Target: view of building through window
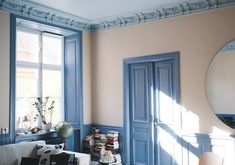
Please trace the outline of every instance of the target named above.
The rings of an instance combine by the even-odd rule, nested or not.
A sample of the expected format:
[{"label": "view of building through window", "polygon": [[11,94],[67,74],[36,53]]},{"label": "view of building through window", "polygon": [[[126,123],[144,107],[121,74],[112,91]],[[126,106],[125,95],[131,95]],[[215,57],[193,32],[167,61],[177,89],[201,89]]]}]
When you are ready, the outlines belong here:
[{"label": "view of building through window", "polygon": [[64,110],[63,105],[64,95],[63,86],[64,68],[63,64],[64,50],[64,44],[63,37],[59,35],[44,33],[22,29],[17,29],[16,38],[17,38],[16,47],[16,104],[15,108],[16,116],[16,126],[17,132],[25,132],[23,126],[23,122],[26,118],[29,119],[31,128],[36,127],[42,127],[42,122],[39,116],[36,121],[34,119],[37,113],[36,107],[32,105],[36,100],[37,97],[41,97],[45,99],[45,97],[49,97],[48,106],[53,101],[55,101],[55,107],[53,113],[52,121],[50,121],[49,114],[45,114],[48,123],[56,124],[64,119]]}]

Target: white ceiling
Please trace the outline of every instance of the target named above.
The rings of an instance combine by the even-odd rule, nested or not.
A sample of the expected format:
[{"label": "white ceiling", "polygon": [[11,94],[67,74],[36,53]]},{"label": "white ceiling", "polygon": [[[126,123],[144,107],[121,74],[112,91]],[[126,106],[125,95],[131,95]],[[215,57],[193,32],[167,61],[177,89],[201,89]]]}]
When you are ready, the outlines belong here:
[{"label": "white ceiling", "polygon": [[193,1],[191,0],[39,0],[24,0],[26,1],[33,2],[42,5],[65,12],[71,14],[75,16],[84,18],[90,21],[94,21],[117,15],[122,15],[135,12],[135,11],[139,11],[155,7],[159,7],[163,6],[165,7],[182,2],[189,1]]}]

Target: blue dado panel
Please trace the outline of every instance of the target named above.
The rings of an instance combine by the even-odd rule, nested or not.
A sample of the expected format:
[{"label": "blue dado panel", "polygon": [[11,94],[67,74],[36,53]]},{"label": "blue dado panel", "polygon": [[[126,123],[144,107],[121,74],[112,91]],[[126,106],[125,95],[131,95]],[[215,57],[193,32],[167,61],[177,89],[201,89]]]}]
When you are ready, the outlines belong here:
[{"label": "blue dado panel", "polygon": [[235,145],[234,137],[226,136],[219,136],[204,134],[194,134],[192,135],[184,135],[182,136],[183,158],[183,165],[198,165],[198,163],[200,156],[203,152],[214,152],[224,157],[224,165],[234,165],[235,163]]},{"label": "blue dado panel", "polygon": [[[136,138],[133,140],[134,152],[133,156],[134,164],[146,164],[148,165],[149,163],[150,157],[149,159],[150,154],[148,153],[150,145],[149,147],[149,141],[144,138],[143,139],[139,138]],[[136,151],[138,152],[135,152]]]},{"label": "blue dado panel", "polygon": [[[234,165],[235,149],[235,142],[233,137],[227,136],[218,136],[206,134],[192,134],[176,135],[176,132],[174,138],[171,142],[165,140],[161,140],[158,148],[159,152],[154,156],[157,157],[155,164],[158,165],[198,165],[199,158],[202,153],[210,151],[215,152],[223,156],[225,159],[224,165]],[[143,138],[136,138],[133,142],[136,147],[138,152],[134,153],[135,159],[135,164],[148,164],[148,160],[149,160],[147,150],[148,152],[148,142]],[[124,131],[122,127],[110,126],[104,125],[88,124],[84,126],[84,135],[89,134],[92,127],[99,128],[101,132],[105,133],[110,130],[115,130],[120,132],[120,149],[123,161],[123,164],[126,164],[126,160],[125,156],[123,152],[124,146],[123,142],[124,135]],[[157,153],[156,151],[153,152]]]},{"label": "blue dado panel", "polygon": [[2,145],[11,143],[10,139],[10,135],[8,134],[1,134],[0,137],[0,145]]}]

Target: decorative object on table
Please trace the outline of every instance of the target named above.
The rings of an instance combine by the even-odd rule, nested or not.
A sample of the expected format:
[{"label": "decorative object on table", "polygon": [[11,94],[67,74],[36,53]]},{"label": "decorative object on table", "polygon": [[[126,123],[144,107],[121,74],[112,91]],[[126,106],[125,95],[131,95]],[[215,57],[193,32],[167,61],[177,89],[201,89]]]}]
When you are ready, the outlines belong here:
[{"label": "decorative object on table", "polygon": [[121,155],[119,154],[114,154],[115,164],[121,165],[122,159],[121,160]]},{"label": "decorative object on table", "polygon": [[[59,136],[63,139],[64,143],[66,144],[66,140],[68,138],[73,134],[74,130],[73,126],[69,123],[65,122],[62,122],[58,124],[57,132]],[[64,149],[66,149],[66,146],[65,144]]]},{"label": "decorative object on table", "polygon": [[21,135],[25,134],[23,128],[23,123],[22,125],[23,118],[22,117],[18,117],[17,121],[16,122],[16,133],[17,135]]},{"label": "decorative object on table", "polygon": [[114,163],[115,161],[114,157],[111,151],[104,151],[104,152],[101,156],[100,160],[98,161],[101,163],[109,164],[110,163]]},{"label": "decorative object on table", "polygon": [[41,129],[37,127],[35,127],[31,129],[31,133],[33,134],[38,133]]},{"label": "decorative object on table", "polygon": [[28,134],[30,132],[31,124],[30,116],[29,115],[25,115],[27,116],[24,116],[22,123],[22,127],[25,134]]},{"label": "decorative object on table", "polygon": [[100,130],[98,128],[94,127],[92,127],[92,134],[96,134],[100,133]]},{"label": "decorative object on table", "polygon": [[[43,130],[49,131],[52,126],[51,122],[52,120],[52,115],[54,110],[55,104],[54,106],[55,102],[53,99],[49,105],[48,106],[49,101],[49,97],[45,97],[45,99],[41,98],[43,97],[39,97],[35,99],[37,100],[33,103],[33,107],[34,105],[37,111],[37,113],[35,117],[34,116],[34,121],[36,121],[38,117],[39,118],[40,118],[43,125],[43,127],[42,125]],[[49,118],[48,116],[49,114]]]}]

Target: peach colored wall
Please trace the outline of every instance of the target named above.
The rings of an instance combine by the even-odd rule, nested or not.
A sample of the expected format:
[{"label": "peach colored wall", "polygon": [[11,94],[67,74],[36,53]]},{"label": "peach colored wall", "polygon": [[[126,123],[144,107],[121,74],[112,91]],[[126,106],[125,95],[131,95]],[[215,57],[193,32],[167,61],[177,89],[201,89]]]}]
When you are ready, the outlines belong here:
[{"label": "peach colored wall", "polygon": [[180,52],[180,64],[181,98],[182,124],[182,131],[187,132],[214,133],[220,133],[224,132],[228,134],[234,133],[234,131],[226,126],[216,118],[208,104],[205,87],[205,82],[207,70],[210,62],[217,52],[227,43],[235,38],[235,7],[209,12],[179,17],[130,26],[123,28],[105,31],[97,32],[93,34],[93,75],[93,123],[118,126],[123,126],[123,59],[132,57],[178,51]]},{"label": "peach colored wall", "polygon": [[4,12],[0,12],[0,128],[9,128],[9,92],[10,74],[10,65],[9,67],[10,61],[10,16],[9,14]]},{"label": "peach colored wall", "polygon": [[91,109],[92,111],[91,93],[92,95],[91,88],[91,67],[91,33],[87,32],[83,32],[83,101],[84,119],[84,124],[88,124],[92,123],[92,114]]}]

